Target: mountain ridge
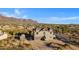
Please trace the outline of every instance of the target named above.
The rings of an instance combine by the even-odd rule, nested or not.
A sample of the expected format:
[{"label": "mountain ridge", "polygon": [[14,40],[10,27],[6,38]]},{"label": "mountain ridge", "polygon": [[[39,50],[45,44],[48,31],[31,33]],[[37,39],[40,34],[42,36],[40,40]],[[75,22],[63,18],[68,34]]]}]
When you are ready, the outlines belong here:
[{"label": "mountain ridge", "polygon": [[0,24],[4,23],[2,24],[6,23],[4,24],[10,24],[8,23],[12,24],[10,23],[14,24],[12,23],[16,24],[14,23],[19,24],[34,24],[38,23],[38,22],[32,19],[26,19],[22,18],[10,17],[5,16],[1,15],[0,16]]}]

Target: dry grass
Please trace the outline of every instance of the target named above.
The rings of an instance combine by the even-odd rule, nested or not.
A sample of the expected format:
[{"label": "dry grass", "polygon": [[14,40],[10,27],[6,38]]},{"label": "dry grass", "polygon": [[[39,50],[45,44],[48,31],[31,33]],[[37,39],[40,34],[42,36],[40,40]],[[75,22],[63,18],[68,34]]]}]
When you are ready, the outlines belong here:
[{"label": "dry grass", "polygon": [[18,40],[14,39],[7,39],[5,40],[0,40],[0,50],[79,50],[79,47],[73,46],[75,45],[68,44],[59,40],[54,39],[52,40],[44,41],[37,39],[38,40],[33,40],[29,41],[25,39]]},{"label": "dry grass", "polygon": [[4,49],[9,49],[14,50],[12,49],[16,50],[19,49],[17,50],[21,49],[23,50],[26,49],[31,49],[31,44],[26,40],[18,40],[12,39],[14,40],[8,39],[4,40],[1,40],[0,43],[0,49],[6,50]]}]

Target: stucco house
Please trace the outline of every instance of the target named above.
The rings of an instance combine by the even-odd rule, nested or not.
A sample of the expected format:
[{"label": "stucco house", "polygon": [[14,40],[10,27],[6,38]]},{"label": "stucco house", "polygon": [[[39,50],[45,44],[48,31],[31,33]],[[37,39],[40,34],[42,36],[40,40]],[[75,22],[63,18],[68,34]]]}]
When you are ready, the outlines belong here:
[{"label": "stucco house", "polygon": [[43,30],[39,31],[41,30],[36,30],[36,32],[34,34],[34,39],[40,39],[45,38],[42,40],[51,40],[55,38],[55,36],[52,29],[48,30],[50,31],[46,30]]}]

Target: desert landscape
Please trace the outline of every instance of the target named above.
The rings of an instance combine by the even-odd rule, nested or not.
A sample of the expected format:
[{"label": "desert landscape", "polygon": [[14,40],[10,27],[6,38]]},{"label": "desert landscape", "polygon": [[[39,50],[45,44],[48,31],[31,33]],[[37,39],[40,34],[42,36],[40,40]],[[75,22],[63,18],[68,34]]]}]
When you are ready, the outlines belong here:
[{"label": "desert landscape", "polygon": [[1,15],[0,16],[0,50],[79,50],[79,25],[77,24],[50,24],[38,23],[38,22],[31,19],[24,19],[20,18],[8,17]]}]

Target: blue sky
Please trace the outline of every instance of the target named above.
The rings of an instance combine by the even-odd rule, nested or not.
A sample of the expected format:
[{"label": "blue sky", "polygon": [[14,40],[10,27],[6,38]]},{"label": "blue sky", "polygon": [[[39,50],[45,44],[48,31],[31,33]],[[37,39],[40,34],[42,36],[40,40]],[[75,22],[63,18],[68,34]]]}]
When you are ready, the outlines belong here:
[{"label": "blue sky", "polygon": [[25,19],[29,18],[37,21],[41,23],[45,23],[54,24],[79,24],[79,8],[0,8],[0,14],[4,15],[5,16],[12,17],[21,18],[25,18]]}]

